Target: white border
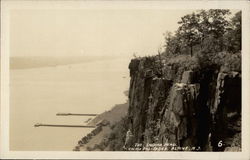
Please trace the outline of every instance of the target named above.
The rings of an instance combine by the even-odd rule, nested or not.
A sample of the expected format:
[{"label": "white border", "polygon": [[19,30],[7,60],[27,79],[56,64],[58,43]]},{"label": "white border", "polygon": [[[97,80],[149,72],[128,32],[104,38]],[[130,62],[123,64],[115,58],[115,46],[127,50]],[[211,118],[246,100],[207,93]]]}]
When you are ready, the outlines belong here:
[{"label": "white border", "polygon": [[[0,158],[4,159],[9,158],[20,158],[24,159],[31,158],[56,158],[65,159],[72,158],[77,159],[81,158],[92,159],[109,159],[113,158],[118,159],[158,159],[162,158],[177,159],[250,159],[249,145],[250,141],[249,135],[250,127],[250,121],[249,117],[250,111],[248,94],[250,87],[249,83],[250,81],[250,54],[249,50],[250,26],[250,14],[249,3],[245,1],[189,1],[191,2],[183,1],[172,2],[162,1],[83,1],[65,1],[61,0],[49,1],[9,1],[2,1],[1,12],[1,134]],[[109,9],[208,9],[213,8],[236,9],[241,9],[242,11],[243,30],[242,35],[243,42],[242,59],[242,85],[243,83],[242,92],[242,152],[103,152],[105,151],[99,152],[95,151],[91,152],[60,152],[56,151],[46,152],[41,151],[37,152],[31,151],[27,151],[23,152],[19,151],[9,151],[9,74],[9,12],[13,9],[104,9],[102,8]]]}]

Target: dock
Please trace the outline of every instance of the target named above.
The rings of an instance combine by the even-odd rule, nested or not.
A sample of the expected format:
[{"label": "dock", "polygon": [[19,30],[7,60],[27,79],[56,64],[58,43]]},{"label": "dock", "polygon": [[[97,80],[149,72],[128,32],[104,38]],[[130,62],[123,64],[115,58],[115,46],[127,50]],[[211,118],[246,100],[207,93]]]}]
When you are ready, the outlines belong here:
[{"label": "dock", "polygon": [[69,113],[57,113],[56,116],[96,116],[99,114],[83,114]]},{"label": "dock", "polygon": [[92,126],[80,125],[65,125],[51,124],[44,124],[38,123],[33,126],[35,127],[42,127],[40,126],[49,127],[70,127],[85,128],[96,128],[96,126]]}]

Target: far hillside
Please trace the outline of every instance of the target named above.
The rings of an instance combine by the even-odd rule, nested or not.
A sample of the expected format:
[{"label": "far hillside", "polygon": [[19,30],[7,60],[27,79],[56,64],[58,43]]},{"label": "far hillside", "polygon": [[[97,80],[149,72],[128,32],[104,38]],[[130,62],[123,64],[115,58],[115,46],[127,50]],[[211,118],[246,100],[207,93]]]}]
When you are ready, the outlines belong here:
[{"label": "far hillside", "polygon": [[21,57],[10,57],[10,69],[26,69],[31,68],[50,67],[54,67],[60,65],[64,65],[82,63],[91,62],[101,60],[105,60],[113,58],[117,58],[116,57],[106,56],[90,56],[72,57],[23,57],[25,56]]}]

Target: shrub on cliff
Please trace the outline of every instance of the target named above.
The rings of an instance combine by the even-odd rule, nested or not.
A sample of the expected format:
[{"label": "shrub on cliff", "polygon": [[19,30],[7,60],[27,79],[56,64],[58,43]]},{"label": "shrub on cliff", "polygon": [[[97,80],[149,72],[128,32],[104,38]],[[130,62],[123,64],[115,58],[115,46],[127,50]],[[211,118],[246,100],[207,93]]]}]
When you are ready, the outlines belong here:
[{"label": "shrub on cliff", "polygon": [[200,67],[202,70],[206,68],[213,68],[219,71],[226,72],[236,71],[237,72],[241,72],[241,52],[236,53],[232,54],[227,52],[220,52],[218,53],[205,53],[207,54],[201,53],[197,54],[197,57]]},{"label": "shrub on cliff", "polygon": [[171,55],[165,56],[163,57],[164,67],[163,72],[165,77],[174,81],[175,82],[180,82],[182,78],[183,72],[186,71],[191,70],[199,74],[200,73],[204,73],[209,70],[217,72],[233,72],[231,71],[241,72],[241,52],[234,53],[230,53],[225,51],[223,52],[199,52],[195,54],[195,55],[191,57],[190,55]]},{"label": "shrub on cliff", "polygon": [[[175,74],[174,81],[178,82],[179,81],[181,80],[183,72],[187,70],[197,71],[201,69],[200,68],[197,57],[195,56],[192,57],[188,55],[171,55],[173,56],[164,57],[166,62],[165,66],[170,67],[171,67],[171,70],[173,70]],[[167,67],[166,70],[168,70]]]},{"label": "shrub on cliff", "polygon": [[224,59],[224,62],[222,62],[223,66],[222,64],[221,69],[223,72],[234,71],[241,72],[241,54],[239,51],[238,53],[232,54],[227,54]]},{"label": "shrub on cliff", "polygon": [[183,70],[197,70],[199,67],[199,65],[196,57],[192,57],[188,55],[180,55],[178,56],[174,56],[170,58],[169,59],[167,63],[167,65],[173,66],[177,66],[175,67],[180,69],[183,68]]}]

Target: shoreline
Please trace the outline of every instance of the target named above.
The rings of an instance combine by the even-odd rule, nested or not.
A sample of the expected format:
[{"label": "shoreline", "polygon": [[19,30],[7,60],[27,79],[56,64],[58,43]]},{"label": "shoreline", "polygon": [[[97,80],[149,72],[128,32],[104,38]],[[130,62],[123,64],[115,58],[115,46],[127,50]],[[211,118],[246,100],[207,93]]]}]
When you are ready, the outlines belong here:
[{"label": "shoreline", "polygon": [[[112,107],[109,111],[106,111],[98,115],[89,122],[88,121],[87,125],[91,125],[98,126],[89,133],[84,136],[79,140],[78,141],[76,145],[73,149],[73,151],[86,151],[91,150],[103,140],[106,136],[110,134],[112,130],[111,127],[121,120],[121,119],[127,115],[128,107],[129,106],[128,99],[125,103],[121,104],[117,104]],[[129,91],[124,91],[124,93],[127,97],[128,92]]]}]

